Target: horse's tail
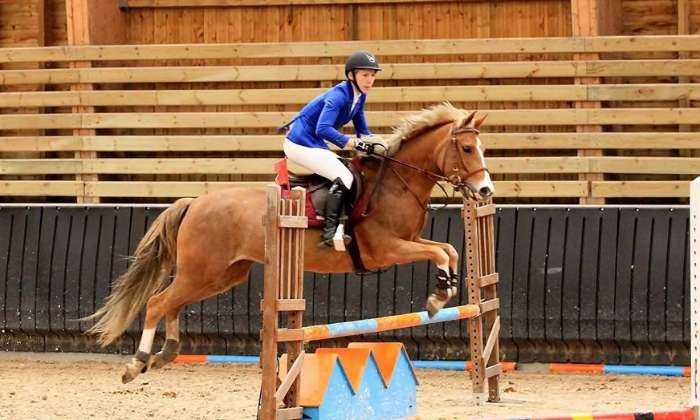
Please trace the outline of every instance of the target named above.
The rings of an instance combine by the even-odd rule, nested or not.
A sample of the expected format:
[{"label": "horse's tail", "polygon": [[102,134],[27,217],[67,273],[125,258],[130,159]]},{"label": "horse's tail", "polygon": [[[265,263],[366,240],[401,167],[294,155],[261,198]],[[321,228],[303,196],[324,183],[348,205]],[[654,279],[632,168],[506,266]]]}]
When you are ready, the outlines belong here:
[{"label": "horse's tail", "polygon": [[99,319],[86,333],[99,334],[98,341],[103,347],[115,341],[128,327],[138,315],[140,310],[151,296],[161,290],[164,282],[169,275],[176,261],[176,243],[179,226],[187,210],[194,199],[190,198],[184,198],[178,200],[157,217],[140,242],[132,258],[132,262],[127,271],[114,281],[112,291],[101,308],[84,320]]}]

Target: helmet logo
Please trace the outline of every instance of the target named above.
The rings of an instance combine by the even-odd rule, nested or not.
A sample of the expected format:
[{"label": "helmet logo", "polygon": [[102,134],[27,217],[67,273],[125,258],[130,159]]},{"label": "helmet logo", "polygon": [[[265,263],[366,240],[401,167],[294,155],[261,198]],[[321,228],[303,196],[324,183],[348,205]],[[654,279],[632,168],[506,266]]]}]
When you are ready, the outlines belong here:
[{"label": "helmet logo", "polygon": [[375,57],[370,54],[365,54],[368,61],[372,63],[376,63],[376,61]]}]

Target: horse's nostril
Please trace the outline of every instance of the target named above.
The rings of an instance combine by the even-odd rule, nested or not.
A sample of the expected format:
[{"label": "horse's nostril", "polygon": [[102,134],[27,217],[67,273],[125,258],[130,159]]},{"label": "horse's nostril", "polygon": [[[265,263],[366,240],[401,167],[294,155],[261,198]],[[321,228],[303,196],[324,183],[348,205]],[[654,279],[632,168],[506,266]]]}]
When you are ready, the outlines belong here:
[{"label": "horse's nostril", "polygon": [[487,197],[491,195],[492,193],[491,189],[487,186],[483,186],[479,191],[479,192],[482,196]]}]

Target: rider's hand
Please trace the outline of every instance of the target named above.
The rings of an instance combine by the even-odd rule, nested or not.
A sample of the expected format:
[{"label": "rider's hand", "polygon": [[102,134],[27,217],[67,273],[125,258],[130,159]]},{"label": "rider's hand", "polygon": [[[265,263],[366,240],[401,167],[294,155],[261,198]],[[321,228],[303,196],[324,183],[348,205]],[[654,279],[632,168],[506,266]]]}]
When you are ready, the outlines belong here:
[{"label": "rider's hand", "polygon": [[353,149],[358,152],[363,154],[370,155],[374,153],[374,145],[365,141],[361,139],[355,139],[354,142]]},{"label": "rider's hand", "polygon": [[353,148],[357,151],[363,154],[370,155],[374,154],[381,155],[386,155],[388,150],[388,145],[386,141],[380,136],[376,135],[366,135],[368,136],[363,136],[358,139],[353,139]]},{"label": "rider's hand", "polygon": [[371,145],[371,147],[373,154],[385,155],[388,154],[389,148],[388,142],[380,135],[373,134],[371,135],[361,136],[361,140]]},{"label": "rider's hand", "polygon": [[373,150],[372,144],[369,143],[358,138],[350,138],[346,144],[344,149],[354,150],[362,154],[367,155],[372,154]]}]

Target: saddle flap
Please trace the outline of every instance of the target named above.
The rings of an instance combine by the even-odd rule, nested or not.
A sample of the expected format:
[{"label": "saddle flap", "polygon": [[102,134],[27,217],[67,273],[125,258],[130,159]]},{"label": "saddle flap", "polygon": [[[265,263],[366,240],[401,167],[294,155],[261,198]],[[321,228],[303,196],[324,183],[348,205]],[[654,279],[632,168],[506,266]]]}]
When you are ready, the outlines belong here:
[{"label": "saddle flap", "polygon": [[[333,182],[317,174],[301,175],[295,174],[289,171],[287,167],[287,158],[284,158],[275,164],[274,168],[277,174],[275,182],[283,187],[283,190],[289,190],[294,187],[301,187],[306,189],[307,193],[307,215],[310,227],[317,227],[322,226],[326,199],[328,191]],[[349,214],[353,214],[357,202],[362,198],[364,182],[363,177],[360,171],[360,159],[354,159],[351,161],[347,159],[340,159],[349,169],[353,176],[354,180],[346,205]]]}]

